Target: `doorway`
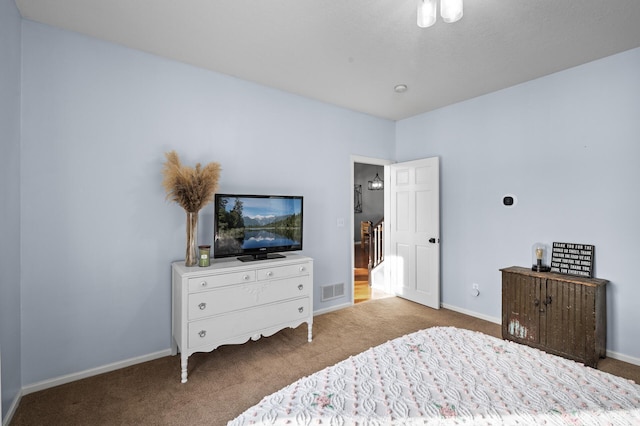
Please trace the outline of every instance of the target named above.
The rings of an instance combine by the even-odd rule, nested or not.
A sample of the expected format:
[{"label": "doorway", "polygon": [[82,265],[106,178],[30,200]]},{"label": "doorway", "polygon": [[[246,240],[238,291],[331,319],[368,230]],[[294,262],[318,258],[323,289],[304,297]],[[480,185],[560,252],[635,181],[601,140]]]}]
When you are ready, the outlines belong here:
[{"label": "doorway", "polygon": [[[355,232],[361,228],[354,209],[358,202],[356,194],[357,184],[361,185],[362,196],[368,189],[368,180],[365,176],[367,187],[361,177],[356,184],[356,164],[383,166],[384,179],[383,200],[383,217],[388,215],[387,224],[384,230],[384,252],[386,259],[379,270],[368,269],[371,292],[362,301],[378,296],[373,291],[379,288],[390,295],[396,295],[438,309],[440,305],[440,289],[439,158],[435,157],[398,163],[366,157],[351,156],[351,187],[354,192],[351,205],[352,211],[351,230],[354,242],[351,246],[351,255],[353,275],[352,287],[353,291],[351,303],[355,303],[356,275],[356,243],[359,239]],[[380,286],[376,285],[381,274]]]},{"label": "doorway", "polygon": [[390,161],[370,158],[352,156],[352,188],[353,192],[352,211],[352,260],[353,280],[352,284],[353,292],[353,303],[360,303],[368,300],[392,296],[377,288],[374,284],[375,273],[380,274],[378,266],[381,257],[382,247],[385,196],[384,189],[384,166],[392,163]]}]

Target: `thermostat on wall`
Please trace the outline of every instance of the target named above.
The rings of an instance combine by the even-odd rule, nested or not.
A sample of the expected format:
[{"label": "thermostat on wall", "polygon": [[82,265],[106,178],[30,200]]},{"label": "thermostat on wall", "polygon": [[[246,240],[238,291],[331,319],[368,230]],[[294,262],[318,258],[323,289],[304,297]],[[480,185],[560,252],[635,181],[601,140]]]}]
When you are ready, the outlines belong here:
[{"label": "thermostat on wall", "polygon": [[502,202],[505,207],[512,208],[516,206],[517,204],[517,198],[515,195],[511,194],[507,194],[503,196]]}]

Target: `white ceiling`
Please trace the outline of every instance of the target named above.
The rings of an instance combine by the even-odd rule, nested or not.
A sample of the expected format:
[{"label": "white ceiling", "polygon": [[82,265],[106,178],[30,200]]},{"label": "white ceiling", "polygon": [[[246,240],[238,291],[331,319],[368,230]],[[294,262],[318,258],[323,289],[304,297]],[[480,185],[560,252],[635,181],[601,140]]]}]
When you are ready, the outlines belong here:
[{"label": "white ceiling", "polygon": [[[416,26],[416,0],[63,0],[15,0],[23,17],[269,86],[383,118],[398,120],[507,87],[616,53],[640,46],[640,0],[465,0],[464,18],[455,24],[444,24],[440,18],[432,28],[422,29]],[[399,95],[392,90],[396,84],[407,84],[408,91]]]}]

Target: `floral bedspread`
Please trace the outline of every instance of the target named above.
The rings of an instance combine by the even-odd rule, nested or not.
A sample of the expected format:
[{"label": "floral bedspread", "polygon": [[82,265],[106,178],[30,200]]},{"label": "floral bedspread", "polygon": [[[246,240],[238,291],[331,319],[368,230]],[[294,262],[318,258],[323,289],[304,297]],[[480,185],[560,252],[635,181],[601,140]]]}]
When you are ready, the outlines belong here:
[{"label": "floral bedspread", "polygon": [[456,424],[479,425],[640,425],[640,386],[632,382],[532,348],[471,331],[449,327],[434,327],[394,339],[299,380],[264,399],[230,422],[230,426],[247,425],[355,425],[445,425]]}]

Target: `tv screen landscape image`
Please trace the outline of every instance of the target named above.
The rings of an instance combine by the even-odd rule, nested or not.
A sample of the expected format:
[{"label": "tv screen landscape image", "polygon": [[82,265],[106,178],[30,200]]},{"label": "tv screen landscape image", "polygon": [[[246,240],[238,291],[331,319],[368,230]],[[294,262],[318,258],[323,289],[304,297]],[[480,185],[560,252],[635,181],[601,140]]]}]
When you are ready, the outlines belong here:
[{"label": "tv screen landscape image", "polygon": [[303,197],[297,196],[216,194],[214,204],[215,213],[214,224],[214,257],[218,258],[235,256],[244,261],[283,257],[279,252],[302,250],[303,220]]}]

